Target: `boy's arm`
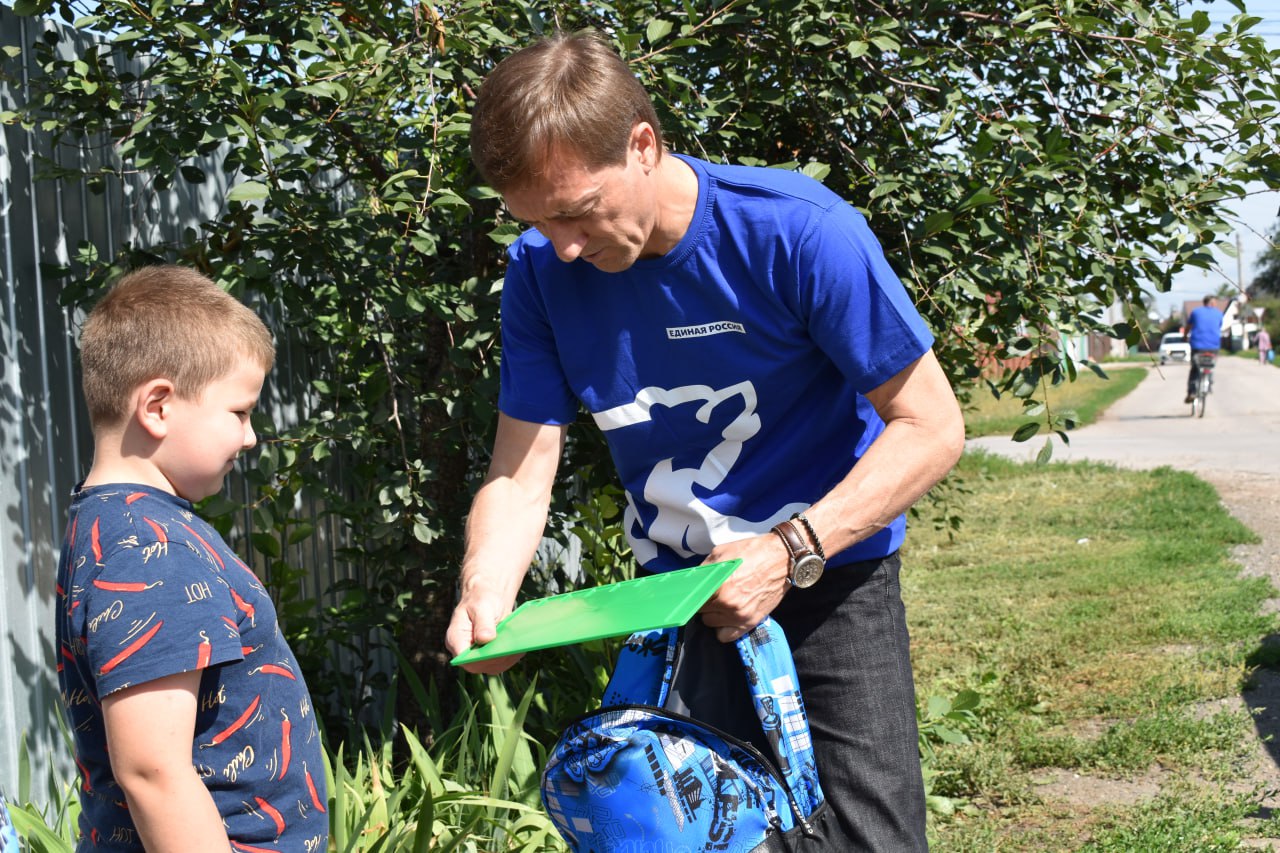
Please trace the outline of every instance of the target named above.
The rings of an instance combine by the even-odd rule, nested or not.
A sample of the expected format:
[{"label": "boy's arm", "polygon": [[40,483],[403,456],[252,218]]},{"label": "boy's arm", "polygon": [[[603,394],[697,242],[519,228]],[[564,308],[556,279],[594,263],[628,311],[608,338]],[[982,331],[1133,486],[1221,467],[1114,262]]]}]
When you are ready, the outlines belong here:
[{"label": "boy's arm", "polygon": [[227,853],[230,844],[221,818],[211,795],[193,768],[192,751],[201,674],[200,670],[168,676],[114,692],[102,700],[107,742],[113,773],[125,794],[131,816],[147,853],[202,853],[208,851]]}]

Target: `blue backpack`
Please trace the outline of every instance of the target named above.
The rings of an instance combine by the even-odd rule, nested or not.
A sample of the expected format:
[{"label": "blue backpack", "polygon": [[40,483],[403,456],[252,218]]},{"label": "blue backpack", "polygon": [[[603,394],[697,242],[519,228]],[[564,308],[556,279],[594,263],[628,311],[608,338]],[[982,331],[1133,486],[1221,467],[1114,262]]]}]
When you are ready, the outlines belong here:
[{"label": "blue backpack", "polygon": [[574,853],[626,853],[630,851],[789,851],[802,836],[822,837],[821,825],[829,813],[818,782],[809,729],[789,647],[781,629],[769,618],[734,644],[721,644],[697,617],[684,627],[633,634],[623,647],[600,709],[572,721],[553,749],[542,776],[542,798],[547,812]]},{"label": "blue backpack", "polygon": [[4,798],[0,795],[0,853],[19,853],[20,849],[17,835],[6,808]]}]

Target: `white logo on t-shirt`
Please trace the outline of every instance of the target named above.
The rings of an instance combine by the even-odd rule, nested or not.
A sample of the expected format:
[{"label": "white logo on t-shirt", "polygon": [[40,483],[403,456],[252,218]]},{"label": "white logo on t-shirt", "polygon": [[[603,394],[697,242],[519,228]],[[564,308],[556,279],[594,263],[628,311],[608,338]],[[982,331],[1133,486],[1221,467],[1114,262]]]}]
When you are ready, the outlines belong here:
[{"label": "white logo on t-shirt", "polygon": [[745,334],[745,327],[740,323],[729,321],[719,321],[710,323],[677,327],[667,327],[666,331],[669,339],[673,340],[709,336],[729,332]]},{"label": "white logo on t-shirt", "polygon": [[757,399],[753,383],[743,382],[720,390],[704,385],[692,385],[669,389],[650,387],[641,390],[633,402],[594,414],[596,423],[604,432],[650,422],[653,406],[675,407],[687,403],[704,402],[693,414],[697,421],[706,425],[717,408],[739,398],[742,410],[722,429],[721,440],[708,453],[697,468],[676,468],[671,457],[656,464],[644,482],[643,500],[659,510],[645,537],[634,531],[642,529],[633,496],[628,489],[624,523],[637,561],[643,564],[658,555],[657,544],[665,545],[682,557],[709,553],[716,544],[748,538],[765,532],[808,505],[801,503],[787,504],[765,519],[754,521],[718,513],[694,494],[694,485],[710,491],[719,488],[738,461],[744,444],[760,431],[760,418],[755,414]]}]

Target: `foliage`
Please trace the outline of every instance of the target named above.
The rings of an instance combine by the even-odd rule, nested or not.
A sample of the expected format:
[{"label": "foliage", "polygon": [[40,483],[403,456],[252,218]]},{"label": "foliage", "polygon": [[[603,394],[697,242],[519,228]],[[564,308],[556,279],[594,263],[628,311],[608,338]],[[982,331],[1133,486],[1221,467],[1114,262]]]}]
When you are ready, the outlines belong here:
[{"label": "foliage", "polygon": [[[975,396],[965,408],[966,433],[970,437],[993,435],[1017,435],[1049,409],[1065,420],[1069,419],[1078,426],[1085,426],[1094,422],[1112,404],[1133,390],[1147,376],[1144,369],[1117,367],[1106,372],[1105,377],[1091,373],[1080,376],[1073,384],[1047,387],[1043,390],[1044,401],[1019,398],[1013,395],[991,396]],[[1152,355],[1144,355],[1143,359],[1149,364],[1152,360]]]},{"label": "foliage", "polygon": [[1250,285],[1250,296],[1268,295],[1280,298],[1280,220],[1277,220],[1266,235],[1268,246],[1260,255],[1256,262],[1258,270]]},{"label": "foliage", "polygon": [[[401,727],[398,739],[388,738],[376,746],[366,738],[352,756],[342,743],[332,755],[326,750],[323,772],[328,784],[327,814],[330,822],[330,849],[342,853],[416,853],[435,851],[532,853],[564,850],[556,829],[539,807],[534,749],[523,729],[538,687],[531,683],[515,706],[500,679],[485,684],[477,701],[468,687],[461,690],[462,710],[448,725],[440,726],[438,739],[428,746],[410,727]],[[58,784],[51,774],[45,808],[34,806],[25,740],[20,749],[18,801],[9,807],[14,824],[31,853],[71,853],[75,848],[79,803],[75,784]],[[440,708],[427,697],[418,696],[436,714]]]},{"label": "foliage", "polygon": [[[235,292],[279,308],[282,327],[316,371],[302,423],[263,447],[257,472],[253,546],[288,582],[297,563],[286,550],[310,536],[297,508],[304,494],[319,495],[362,573],[349,605],[333,604],[310,630],[296,618],[314,592],[288,597],[286,618],[310,669],[333,652],[329,638],[367,636],[371,626],[388,626],[423,679],[449,683],[443,644],[468,497],[484,470],[496,395],[496,298],[502,271],[500,249],[517,231],[475,176],[467,156],[468,112],[476,85],[499,57],[552,27],[598,26],[613,37],[656,98],[672,147],[717,159],[803,168],[868,212],[873,227],[938,337],[937,352],[953,379],[974,378],[990,360],[1022,359],[992,387],[1032,400],[1077,372],[1055,349],[1060,332],[1100,331],[1136,340],[1137,323],[1106,324],[1099,312],[1113,301],[1137,305],[1148,282],[1167,289],[1173,272],[1207,264],[1224,231],[1222,208],[1252,180],[1280,186],[1280,122],[1275,121],[1277,63],[1244,13],[1216,32],[1203,11],[1180,19],[1178,0],[990,0],[898,3],[750,0],[684,5],[457,0],[448,4],[233,0],[134,3],[121,0],[17,0],[18,14],[47,14],[105,36],[105,44],[70,52],[54,30],[40,37],[42,74],[31,82],[29,101],[0,120],[47,128],[70,142],[86,135],[110,147],[120,165],[89,166],[88,186],[100,192],[126,172],[144,172],[151,191],[213,182],[230,186],[222,212],[173,245],[129,246],[112,258],[82,244],[67,270],[66,301],[79,305],[96,294],[113,271],[143,258],[162,257],[207,269]],[[568,516],[608,481],[599,438],[574,430],[567,468],[583,474],[577,494],[558,493],[556,512]],[[383,685],[367,682],[350,698],[356,708]],[[1045,408],[1044,423],[1060,433],[1067,424]],[[73,166],[50,164],[48,174],[75,177]],[[345,653],[371,654],[363,638]]]},{"label": "foliage", "polygon": [[536,769],[522,726],[537,687],[529,687],[518,706],[513,707],[500,680],[490,680],[484,691],[485,702],[473,703],[465,692],[464,711],[430,748],[409,727],[402,728],[402,750],[409,758],[398,758],[391,739],[376,748],[367,742],[351,770],[340,746],[329,764],[332,847],[339,851],[522,851],[563,850],[557,831],[538,805]]},{"label": "foliage", "polygon": [[[18,765],[19,771],[17,801],[8,805],[10,816],[19,835],[31,853],[70,853],[74,850],[80,807],[76,787],[71,784],[59,784],[51,769],[46,792],[38,796],[32,787],[30,758],[25,735],[19,745]],[[38,806],[35,802],[44,802],[44,807]],[[70,737],[64,726],[64,734]]]}]

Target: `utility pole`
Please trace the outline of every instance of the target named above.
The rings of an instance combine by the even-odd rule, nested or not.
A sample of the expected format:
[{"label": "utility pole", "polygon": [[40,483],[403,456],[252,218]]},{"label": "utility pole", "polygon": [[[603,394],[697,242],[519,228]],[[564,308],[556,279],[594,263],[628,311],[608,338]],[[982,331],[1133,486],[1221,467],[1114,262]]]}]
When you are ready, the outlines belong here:
[{"label": "utility pole", "polygon": [[1243,263],[1241,241],[1240,232],[1236,231],[1235,236],[1237,267],[1237,276],[1236,283],[1238,292],[1244,294],[1243,277]]}]

